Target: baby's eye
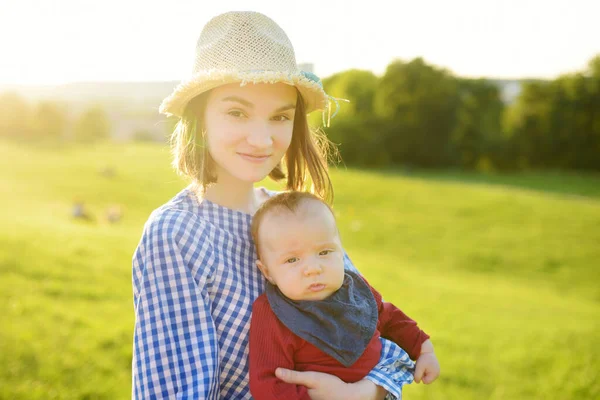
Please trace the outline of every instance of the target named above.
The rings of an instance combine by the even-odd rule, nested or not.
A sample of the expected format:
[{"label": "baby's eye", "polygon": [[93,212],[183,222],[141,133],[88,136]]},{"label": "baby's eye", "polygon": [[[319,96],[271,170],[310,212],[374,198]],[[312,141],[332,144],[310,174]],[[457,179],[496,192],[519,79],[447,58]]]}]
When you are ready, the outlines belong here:
[{"label": "baby's eye", "polygon": [[291,119],[286,115],[277,115],[272,118],[272,120],[279,122],[287,121]]},{"label": "baby's eye", "polygon": [[289,263],[294,263],[298,261],[298,258],[296,257],[293,257],[289,258],[284,262]]},{"label": "baby's eye", "polygon": [[323,250],[319,252],[319,255],[323,255],[321,256],[327,255],[333,252],[333,250]]}]

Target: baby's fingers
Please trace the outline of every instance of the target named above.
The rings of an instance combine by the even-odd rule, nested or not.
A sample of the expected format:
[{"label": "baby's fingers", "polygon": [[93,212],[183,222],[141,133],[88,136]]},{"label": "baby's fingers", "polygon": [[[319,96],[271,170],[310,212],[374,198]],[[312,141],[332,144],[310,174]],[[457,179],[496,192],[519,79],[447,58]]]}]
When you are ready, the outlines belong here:
[{"label": "baby's fingers", "polygon": [[433,374],[425,372],[422,381],[425,384],[429,384],[433,382],[433,381],[438,377]]},{"label": "baby's fingers", "polygon": [[414,380],[416,383],[420,383],[423,377],[425,370],[425,365],[426,364],[417,362],[416,365],[414,376]]},{"label": "baby's fingers", "polygon": [[425,370],[423,374],[422,381],[425,384],[429,384],[435,381],[438,377],[440,372],[439,368],[436,368],[435,366],[430,368],[425,368]]}]

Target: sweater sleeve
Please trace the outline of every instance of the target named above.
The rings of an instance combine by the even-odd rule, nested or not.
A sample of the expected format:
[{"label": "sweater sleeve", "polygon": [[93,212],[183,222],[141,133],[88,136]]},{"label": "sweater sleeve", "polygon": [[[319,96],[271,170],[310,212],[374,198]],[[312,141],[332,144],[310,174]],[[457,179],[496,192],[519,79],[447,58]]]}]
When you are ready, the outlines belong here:
[{"label": "sweater sleeve", "polygon": [[294,400],[310,400],[306,386],[285,383],[275,376],[275,370],[279,367],[290,369],[294,369],[295,337],[277,318],[270,308],[266,295],[262,294],[253,304],[250,328],[249,347],[249,370],[251,395],[257,400],[275,400],[279,399]]},{"label": "sweater sleeve", "polygon": [[213,400],[219,400],[219,349],[215,326],[211,313],[211,306],[205,285],[207,278],[215,262],[210,239],[204,225],[200,221],[185,214],[171,210],[152,217],[146,225],[140,242],[133,257],[133,292],[135,317],[132,372],[132,399],[184,399],[199,398]]},{"label": "sweater sleeve", "polygon": [[383,301],[381,294],[375,289],[369,285],[378,305],[379,317],[378,327],[382,337],[391,340],[405,350],[414,361],[418,358],[421,350],[421,346],[423,342],[429,339],[429,335],[420,329],[415,321],[410,318],[403,312],[391,303]]}]

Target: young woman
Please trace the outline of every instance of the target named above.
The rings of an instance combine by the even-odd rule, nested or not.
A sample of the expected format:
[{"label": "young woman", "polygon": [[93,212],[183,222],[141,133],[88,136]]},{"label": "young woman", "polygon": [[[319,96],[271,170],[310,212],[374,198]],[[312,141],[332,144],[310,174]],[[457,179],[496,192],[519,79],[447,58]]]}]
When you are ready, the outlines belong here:
[{"label": "young woman", "polygon": [[[231,12],[213,18],[204,28],[198,41],[193,75],[177,87],[161,106],[161,112],[181,118],[172,138],[174,165],[179,172],[190,177],[193,183],[152,213],[144,228],[142,237],[133,257],[133,286],[135,315],[132,398],[223,399],[251,399],[248,381],[248,340],[251,304],[265,289],[264,277],[255,266],[256,254],[250,231],[251,215],[273,193],[253,185],[267,176],[276,179],[287,179],[287,189],[303,190],[310,181],[312,191],[322,198],[331,199],[332,190],[321,139],[309,129],[306,118],[307,112],[328,107],[329,99],[316,76],[298,70],[292,46],[283,30],[267,16],[253,12]],[[381,361],[362,381],[348,385],[333,375],[307,371],[278,370],[278,377],[284,381],[306,386],[311,399],[382,399],[388,395],[398,398],[403,383],[395,380],[395,371],[389,369],[389,360],[400,357],[401,349],[383,338]]]}]

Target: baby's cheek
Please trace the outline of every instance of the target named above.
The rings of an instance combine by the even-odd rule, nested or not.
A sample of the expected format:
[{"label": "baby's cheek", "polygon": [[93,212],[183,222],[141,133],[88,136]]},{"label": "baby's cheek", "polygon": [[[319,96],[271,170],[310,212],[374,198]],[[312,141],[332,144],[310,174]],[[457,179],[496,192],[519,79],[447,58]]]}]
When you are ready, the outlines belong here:
[{"label": "baby's cheek", "polygon": [[[281,278],[282,283],[281,284],[285,287],[285,291],[291,294],[297,294],[299,291],[301,282],[300,281],[297,277],[290,274],[285,274],[287,275]],[[280,286],[280,290],[284,291]]]}]

